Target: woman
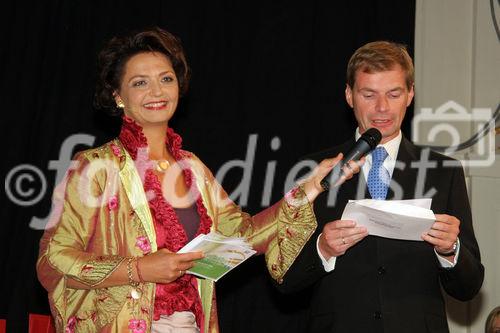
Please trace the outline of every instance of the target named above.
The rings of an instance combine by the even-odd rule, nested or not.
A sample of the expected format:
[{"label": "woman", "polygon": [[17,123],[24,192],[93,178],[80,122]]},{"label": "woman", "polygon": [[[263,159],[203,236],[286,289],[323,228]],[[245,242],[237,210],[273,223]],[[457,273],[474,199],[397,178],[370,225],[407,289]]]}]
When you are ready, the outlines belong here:
[{"label": "woman", "polygon": [[497,306],[490,312],[487,318],[485,325],[485,333],[500,333],[500,306]]},{"label": "woman", "polygon": [[[244,213],[229,199],[212,174],[194,154],[181,149],[181,139],[168,125],[176,109],[179,97],[187,91],[189,71],[181,45],[176,38],[167,32],[157,28],[121,38],[113,38],[100,54],[100,76],[96,100],[100,106],[116,111],[123,116],[122,128],[118,138],[100,147],[77,154],[75,163],[55,197],[55,208],[51,225],[42,238],[37,270],[40,281],[49,292],[49,299],[58,332],[218,332],[214,284],[185,273],[204,254],[195,252],[182,254],[175,253],[197,234],[215,231],[227,236],[244,236],[259,253],[265,253],[270,274],[279,281],[317,226],[310,204],[321,191],[320,181],[342,157],[323,161],[312,176],[275,205],[253,217]],[[351,167],[357,172],[360,168],[352,162]]]}]

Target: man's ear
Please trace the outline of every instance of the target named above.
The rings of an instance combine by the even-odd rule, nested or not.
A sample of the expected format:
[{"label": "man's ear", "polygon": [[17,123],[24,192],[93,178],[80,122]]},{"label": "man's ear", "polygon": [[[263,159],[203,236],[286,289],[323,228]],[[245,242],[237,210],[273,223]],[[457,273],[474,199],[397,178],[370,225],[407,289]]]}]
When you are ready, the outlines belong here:
[{"label": "man's ear", "polygon": [[406,104],[407,108],[411,103],[414,96],[414,84],[412,84],[410,91],[409,90],[407,105]]},{"label": "man's ear", "polygon": [[346,100],[350,107],[353,108],[353,101],[352,90],[348,83],[346,84],[345,94]]}]

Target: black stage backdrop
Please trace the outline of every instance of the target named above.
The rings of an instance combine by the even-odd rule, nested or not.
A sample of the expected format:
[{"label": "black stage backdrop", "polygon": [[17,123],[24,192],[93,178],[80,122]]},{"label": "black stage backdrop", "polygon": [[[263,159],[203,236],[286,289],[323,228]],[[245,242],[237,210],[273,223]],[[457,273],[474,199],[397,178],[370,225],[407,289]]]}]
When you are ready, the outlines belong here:
[{"label": "black stage backdrop", "polygon": [[[51,205],[50,193],[75,151],[102,144],[117,134],[119,122],[95,111],[92,106],[97,52],[112,35],[157,24],[182,38],[193,73],[189,95],[181,102],[172,125],[184,138],[184,148],[195,152],[215,173],[230,160],[246,160],[246,169],[252,181],[242,188],[249,196],[237,198],[247,211],[254,213],[267,205],[266,191],[272,193],[271,202],[278,200],[283,194],[286,176],[300,156],[341,143],[354,133],[354,119],[344,99],[345,70],[348,59],[355,49],[368,41],[384,39],[405,43],[413,55],[415,1],[378,0],[289,2],[285,1],[114,1],[55,0],[39,1],[8,0],[2,4],[0,70],[4,153],[1,166],[6,185],[2,200],[1,219],[1,296],[0,318],[7,319],[8,332],[27,332],[28,313],[49,313],[46,293],[37,281],[35,270],[39,239]],[[300,295],[284,296],[274,290],[262,258],[257,256],[222,279],[217,286],[221,332],[299,332],[307,302],[307,291]],[[224,178],[223,185],[229,193],[237,187],[244,175],[242,167],[233,167]],[[408,135],[412,113],[411,109],[403,130]],[[266,173],[271,181],[265,191]]]}]

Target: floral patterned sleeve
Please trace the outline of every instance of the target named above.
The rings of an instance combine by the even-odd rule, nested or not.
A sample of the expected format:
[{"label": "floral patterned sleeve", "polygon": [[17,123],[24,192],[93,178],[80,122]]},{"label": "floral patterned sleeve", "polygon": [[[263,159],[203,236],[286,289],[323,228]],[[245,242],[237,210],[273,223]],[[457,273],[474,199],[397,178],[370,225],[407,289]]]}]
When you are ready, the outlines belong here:
[{"label": "floral patterned sleeve", "polygon": [[[47,230],[41,240],[40,254],[37,266],[40,279],[44,285],[48,282],[47,286],[55,282],[51,279],[47,282],[46,275],[70,277],[91,287],[96,286],[114,271],[124,258],[119,256],[99,256],[85,251],[93,235],[93,231],[98,220],[101,206],[100,198],[104,195],[96,180],[89,177],[95,171],[88,167],[89,161],[81,156],[76,159],[77,168],[68,172],[66,179],[56,190],[54,197],[54,210]],[[116,208],[115,197],[111,197],[105,205],[110,211]]]},{"label": "floral patterned sleeve", "polygon": [[242,211],[240,207],[233,202],[208,169],[204,166],[205,189],[206,193],[201,195],[210,196],[212,205],[206,208],[211,212],[217,231],[227,236],[236,236],[245,237],[259,254],[265,253],[266,262],[271,275],[279,284],[289,268],[317,227],[316,219],[312,208],[301,186],[297,186],[287,193],[283,199],[252,217],[248,214]]},{"label": "floral patterned sleeve", "polygon": [[49,224],[40,242],[40,248],[37,269],[38,278],[49,294],[49,298],[53,312],[59,315],[59,319],[68,317],[65,312],[69,311],[67,298],[71,290],[66,285],[67,278],[72,278],[92,288],[96,286],[109,276],[125,258],[117,255],[100,255],[85,251],[93,240],[94,230],[102,211],[117,209],[112,197],[102,210],[100,200],[105,196],[97,180],[100,174],[89,168],[89,161],[83,154],[79,154],[74,162],[77,166],[68,172],[64,180],[54,191],[53,208]]}]

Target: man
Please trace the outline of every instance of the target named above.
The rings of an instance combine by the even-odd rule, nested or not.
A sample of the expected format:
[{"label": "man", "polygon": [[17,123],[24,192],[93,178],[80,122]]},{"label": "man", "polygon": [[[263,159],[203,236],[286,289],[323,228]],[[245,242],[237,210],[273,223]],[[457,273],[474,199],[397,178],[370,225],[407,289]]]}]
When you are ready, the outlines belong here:
[{"label": "man", "polygon": [[[388,42],[372,42],[358,49],[350,59],[347,71],[346,100],[353,109],[358,125],[355,138],[335,148],[313,155],[311,159],[318,160],[349,150],[362,133],[373,127],[381,131],[382,139],[378,147],[367,158],[361,172],[343,185],[333,204],[329,204],[327,194],[315,201],[314,208],[319,225],[316,232],[285,276],[279,288],[286,293],[312,286],[311,302],[307,326],[309,332],[354,332],[447,332],[448,329],[441,287],[450,295],[462,301],[469,300],[476,295],[482,284],[484,272],[472,226],[472,220],[463,171],[459,164],[455,167],[445,167],[442,162],[453,160],[445,156],[418,148],[402,136],[400,129],[406,110],[414,95],[414,71],[411,59],[403,46]],[[398,240],[368,235],[366,228],[356,226],[355,221],[339,220],[348,200],[365,198],[382,199],[411,199],[432,196],[431,208],[437,218],[431,229],[421,236],[423,241]],[[427,162],[428,168],[420,167]]]}]

